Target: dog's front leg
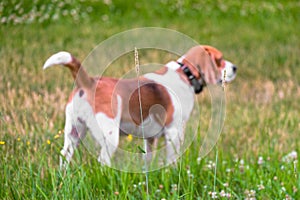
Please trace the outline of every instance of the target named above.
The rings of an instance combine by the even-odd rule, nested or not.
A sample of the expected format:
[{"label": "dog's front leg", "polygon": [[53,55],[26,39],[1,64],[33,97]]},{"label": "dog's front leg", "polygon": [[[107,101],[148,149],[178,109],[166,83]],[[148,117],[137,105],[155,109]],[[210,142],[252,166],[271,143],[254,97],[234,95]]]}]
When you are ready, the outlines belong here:
[{"label": "dog's front leg", "polygon": [[100,144],[101,148],[100,154],[97,161],[104,165],[111,166],[111,159],[116,150],[117,150],[119,142],[119,133],[120,115],[115,118],[111,118],[102,113],[100,113],[96,115],[96,120],[93,124],[90,129],[93,136],[99,144]]},{"label": "dog's front leg", "polygon": [[[103,138],[99,142],[101,146],[101,150],[100,154],[98,158],[98,162],[99,162],[102,164],[109,166],[111,166],[111,159],[116,150],[117,150],[119,142],[119,130],[118,126],[115,126],[113,121],[111,122],[106,124],[107,126],[103,131]],[[111,125],[113,126],[109,126],[109,124]]]},{"label": "dog's front leg", "polygon": [[100,154],[98,158],[98,162],[99,162],[108,166],[111,166],[111,159],[116,150],[117,150],[119,142],[119,130],[114,130],[110,133],[109,132],[108,134],[111,134],[108,136],[107,134],[107,131],[105,135],[106,135],[105,140],[103,141],[101,146],[102,146]]},{"label": "dog's front leg", "polygon": [[155,152],[157,149],[158,142],[158,138],[154,137],[152,138],[150,138],[146,139],[147,143],[146,142],[147,154],[146,156],[147,162],[153,161],[152,160],[155,156]]},{"label": "dog's front leg", "polygon": [[165,130],[165,134],[166,152],[166,160],[167,164],[171,164],[176,162],[176,159],[180,156],[182,152],[180,152],[182,143],[184,138],[184,135],[182,127],[181,127],[171,126],[173,127],[166,128]]}]

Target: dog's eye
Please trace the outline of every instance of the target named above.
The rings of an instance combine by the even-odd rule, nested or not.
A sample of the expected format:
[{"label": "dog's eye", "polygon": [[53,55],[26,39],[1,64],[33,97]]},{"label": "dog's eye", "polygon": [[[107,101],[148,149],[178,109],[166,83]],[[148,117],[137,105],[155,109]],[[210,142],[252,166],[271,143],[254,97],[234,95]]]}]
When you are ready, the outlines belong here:
[{"label": "dog's eye", "polygon": [[223,58],[222,57],[218,59],[216,59],[216,63],[218,67],[223,68],[225,67],[225,62]]}]

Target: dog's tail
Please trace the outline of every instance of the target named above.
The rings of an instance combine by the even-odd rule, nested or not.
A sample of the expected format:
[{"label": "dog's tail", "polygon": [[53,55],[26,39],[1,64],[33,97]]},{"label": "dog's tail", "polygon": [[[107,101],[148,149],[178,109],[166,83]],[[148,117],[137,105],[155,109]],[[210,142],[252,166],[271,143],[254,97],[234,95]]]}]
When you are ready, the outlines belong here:
[{"label": "dog's tail", "polygon": [[80,87],[84,87],[89,88],[93,86],[95,82],[93,78],[89,76],[82,66],[80,62],[68,52],[63,51],[55,54],[48,58],[43,67],[43,69],[56,65],[62,65],[69,68],[71,71],[73,77],[77,86]]}]

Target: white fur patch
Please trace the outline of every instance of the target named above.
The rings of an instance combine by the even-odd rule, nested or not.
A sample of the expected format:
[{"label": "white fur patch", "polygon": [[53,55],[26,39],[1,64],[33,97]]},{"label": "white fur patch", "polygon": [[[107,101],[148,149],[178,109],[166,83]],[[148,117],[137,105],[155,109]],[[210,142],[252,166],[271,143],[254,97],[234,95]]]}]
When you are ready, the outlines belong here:
[{"label": "white fur patch", "polygon": [[177,61],[177,62],[182,63],[185,58],[185,55],[181,56]]},{"label": "white fur patch", "polygon": [[175,125],[176,123],[180,123],[183,121],[187,121],[191,112],[193,108],[194,102],[194,92],[193,87],[181,80],[179,74],[174,71],[170,70],[165,74],[161,75],[160,75],[153,73],[145,74],[144,77],[148,79],[152,80],[164,86],[167,90],[171,98],[174,109],[174,114],[173,118]]},{"label": "white fur patch", "polygon": [[43,67],[43,69],[45,69],[51,66],[56,65],[64,65],[70,63],[72,61],[72,57],[70,53],[63,51],[60,52],[53,55],[49,58],[48,58]]},{"label": "white fur patch", "polygon": [[167,62],[166,67],[169,67],[167,68],[171,69],[175,71],[179,68],[180,68],[180,65],[176,62],[174,61],[172,61],[168,63]]}]

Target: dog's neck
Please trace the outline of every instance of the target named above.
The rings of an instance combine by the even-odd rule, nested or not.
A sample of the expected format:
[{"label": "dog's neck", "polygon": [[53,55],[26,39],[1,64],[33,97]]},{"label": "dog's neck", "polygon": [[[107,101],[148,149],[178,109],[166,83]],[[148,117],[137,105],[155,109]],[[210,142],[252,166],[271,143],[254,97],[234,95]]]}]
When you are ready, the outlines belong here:
[{"label": "dog's neck", "polygon": [[184,56],[177,60],[177,62],[173,61],[170,62],[165,65],[168,67],[168,68],[173,70],[180,74],[180,75],[184,80],[184,81],[193,86],[194,90],[194,91],[196,94],[200,93],[205,85],[205,82],[202,74],[199,79],[199,81],[196,77],[191,71],[189,66],[185,64],[182,63]]}]

